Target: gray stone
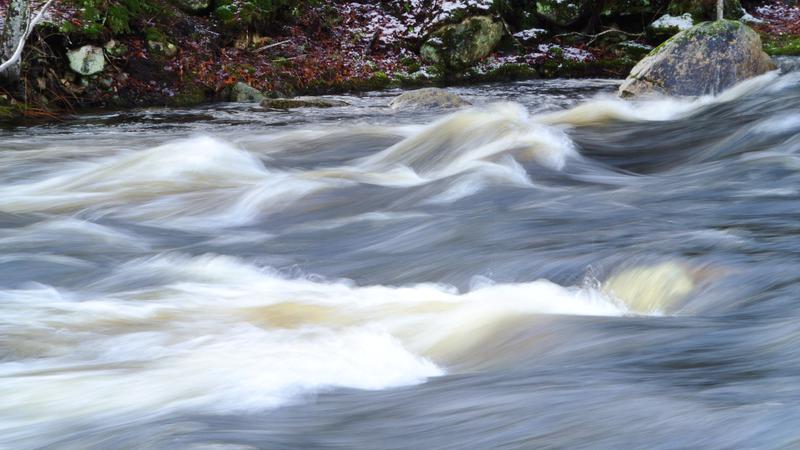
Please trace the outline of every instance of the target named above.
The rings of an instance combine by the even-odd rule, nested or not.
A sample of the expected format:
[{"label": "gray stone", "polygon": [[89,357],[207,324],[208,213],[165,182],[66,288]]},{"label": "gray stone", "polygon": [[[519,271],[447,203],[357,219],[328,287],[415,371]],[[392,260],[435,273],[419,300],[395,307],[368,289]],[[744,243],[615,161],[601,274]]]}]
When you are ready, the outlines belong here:
[{"label": "gray stone", "polygon": [[471,104],[457,95],[440,88],[424,88],[422,89],[406,92],[396,97],[390,102],[389,106],[394,110],[417,108],[455,108],[467,106]]},{"label": "gray stone", "polygon": [[467,68],[489,55],[501,40],[504,32],[502,24],[487,16],[478,16],[469,18],[458,24],[444,26],[432,33],[420,49],[420,54],[423,60],[428,63],[441,65],[449,69],[457,70]]},{"label": "gray stone", "polygon": [[87,45],[77,49],[68,51],[67,55],[69,62],[70,68],[77,73],[82,75],[87,76],[99,73],[104,70],[105,63],[105,59],[102,48]]},{"label": "gray stone", "polygon": [[618,92],[624,97],[655,93],[678,96],[696,96],[719,93],[737,83],[777,68],[767,54],[763,52],[759,35],[744,24],[734,21],[723,20],[716,22],[705,22],[677,34],[655,49],[635,66]]},{"label": "gray stone", "polygon": [[319,98],[317,97],[296,97],[292,98],[267,98],[261,101],[260,105],[265,108],[270,109],[284,109],[307,108],[326,108],[350,106],[347,102],[336,100]]},{"label": "gray stone", "polygon": [[265,99],[265,97],[261,92],[245,83],[241,82],[238,82],[231,87],[230,97],[230,101],[237,102],[258,103]]}]

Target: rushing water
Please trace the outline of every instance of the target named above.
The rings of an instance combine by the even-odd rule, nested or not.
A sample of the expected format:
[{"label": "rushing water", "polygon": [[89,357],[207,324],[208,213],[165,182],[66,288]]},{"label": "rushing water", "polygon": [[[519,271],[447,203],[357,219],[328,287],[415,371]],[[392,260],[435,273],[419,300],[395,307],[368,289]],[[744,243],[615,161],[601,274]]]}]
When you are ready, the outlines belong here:
[{"label": "rushing water", "polygon": [[800,75],[767,74],[713,98],[622,101],[612,97],[617,83],[603,80],[532,82],[458,89],[476,107],[456,112],[428,111],[395,112],[385,107],[393,92],[346,99],[352,107],[270,113],[242,105],[82,116],[67,123],[0,130],[0,448],[134,449],[489,448],[792,448],[800,443]]}]

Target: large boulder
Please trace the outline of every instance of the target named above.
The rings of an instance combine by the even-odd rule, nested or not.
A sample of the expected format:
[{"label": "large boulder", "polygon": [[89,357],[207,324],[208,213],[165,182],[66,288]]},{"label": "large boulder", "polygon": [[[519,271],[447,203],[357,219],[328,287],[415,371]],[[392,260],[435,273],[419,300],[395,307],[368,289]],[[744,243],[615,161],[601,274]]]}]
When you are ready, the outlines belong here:
[{"label": "large boulder", "polygon": [[501,40],[504,30],[502,24],[487,16],[477,16],[468,18],[461,23],[443,26],[431,34],[421,48],[420,53],[423,60],[429,63],[440,65],[447,69],[458,70],[469,67],[490,54]]},{"label": "large boulder", "polygon": [[697,96],[717,93],[730,87],[739,82],[775,69],[775,65],[763,50],[759,35],[744,24],[734,21],[723,20],[715,22],[705,22],[677,34],[655,49],[635,66],[618,92],[624,97],[653,93],[680,96]]},{"label": "large boulder", "polygon": [[401,94],[393,99],[389,104],[390,108],[397,110],[405,109],[426,108],[456,108],[470,105],[471,104],[457,95],[440,88],[424,88],[419,90],[409,91]]}]

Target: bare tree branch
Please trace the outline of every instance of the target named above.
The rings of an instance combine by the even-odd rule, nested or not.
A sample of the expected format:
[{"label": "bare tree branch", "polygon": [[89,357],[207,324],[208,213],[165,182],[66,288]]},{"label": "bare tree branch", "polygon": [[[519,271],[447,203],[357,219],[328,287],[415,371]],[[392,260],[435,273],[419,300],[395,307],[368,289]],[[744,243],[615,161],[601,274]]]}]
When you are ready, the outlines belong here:
[{"label": "bare tree branch", "polygon": [[8,60],[0,64],[0,73],[1,73],[16,63],[21,57],[27,39],[32,32],[35,26],[41,21],[46,10],[50,7],[54,0],[48,0],[35,17],[28,22],[26,29],[19,42],[13,54],[9,58]]}]

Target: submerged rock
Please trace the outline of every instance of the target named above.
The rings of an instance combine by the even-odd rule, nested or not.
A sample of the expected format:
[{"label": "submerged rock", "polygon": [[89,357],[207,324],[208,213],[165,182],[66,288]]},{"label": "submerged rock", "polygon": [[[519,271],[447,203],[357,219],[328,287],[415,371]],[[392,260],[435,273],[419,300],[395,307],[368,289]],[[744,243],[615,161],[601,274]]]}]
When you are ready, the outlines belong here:
[{"label": "submerged rock", "polygon": [[696,280],[690,268],[678,262],[669,261],[656,265],[630,268],[614,275],[603,284],[603,292],[620,300],[633,312],[640,313],[651,313],[668,311],[674,308],[676,304],[688,296],[696,288]]},{"label": "submerged rock", "polygon": [[316,97],[296,97],[294,98],[265,98],[260,102],[260,106],[270,109],[284,109],[307,108],[325,108],[349,106],[349,103],[338,100],[325,99]]},{"label": "submerged rock", "polygon": [[247,84],[242,82],[238,82],[230,88],[230,101],[235,102],[258,103],[263,101],[265,97],[261,92]]},{"label": "submerged rock", "polygon": [[677,34],[655,49],[635,66],[626,80],[620,88],[619,93],[623,97],[654,93],[681,96],[697,96],[718,93],[742,81],[775,69],[775,65],[763,50],[760,38],[757,33],[745,25],[735,21],[724,20],[716,22],[705,22]]},{"label": "submerged rock", "polygon": [[70,68],[75,72],[82,75],[87,76],[99,73],[103,71],[105,66],[105,60],[102,48],[87,45],[77,49],[71,50],[67,52],[67,56]]},{"label": "submerged rock", "polygon": [[444,26],[431,34],[420,50],[420,54],[423,60],[431,64],[437,64],[449,69],[463,69],[471,66],[491,53],[500,41],[503,35],[503,27],[500,22],[496,22],[489,16],[478,16],[469,18],[458,24]]},{"label": "submerged rock", "polygon": [[424,88],[422,89],[406,92],[394,98],[389,105],[391,109],[430,108],[455,108],[467,106],[471,104],[457,95],[440,88]]}]

